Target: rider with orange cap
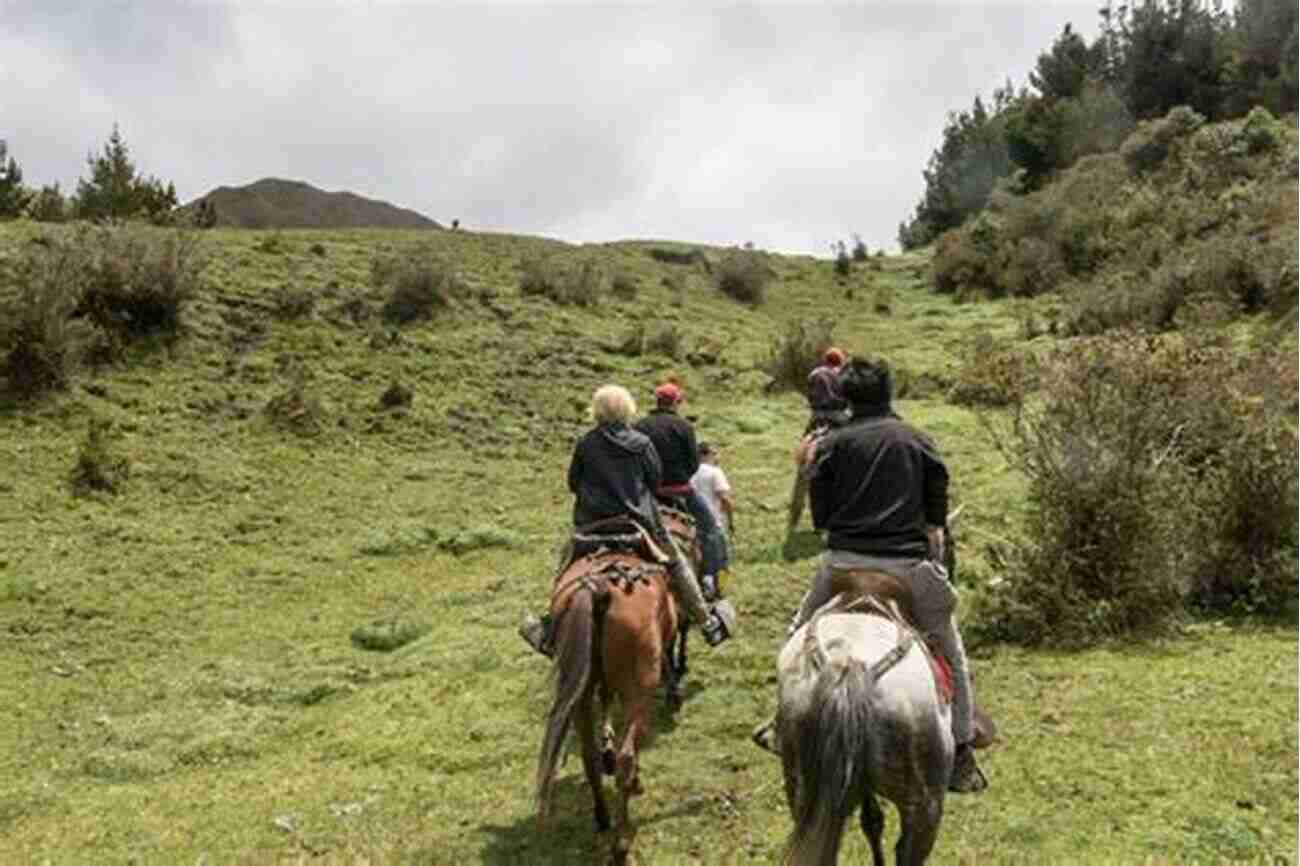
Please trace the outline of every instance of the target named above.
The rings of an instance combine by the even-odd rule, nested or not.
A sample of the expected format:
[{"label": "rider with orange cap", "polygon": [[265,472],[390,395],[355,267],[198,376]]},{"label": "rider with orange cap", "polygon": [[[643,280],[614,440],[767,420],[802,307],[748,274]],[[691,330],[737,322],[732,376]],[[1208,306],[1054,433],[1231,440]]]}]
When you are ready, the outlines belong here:
[{"label": "rider with orange cap", "polygon": [[810,373],[807,382],[807,397],[811,413],[810,421],[805,433],[840,425],[845,420],[847,405],[839,380],[839,373],[846,359],[845,351],[832,345],[823,352],[822,363]]}]

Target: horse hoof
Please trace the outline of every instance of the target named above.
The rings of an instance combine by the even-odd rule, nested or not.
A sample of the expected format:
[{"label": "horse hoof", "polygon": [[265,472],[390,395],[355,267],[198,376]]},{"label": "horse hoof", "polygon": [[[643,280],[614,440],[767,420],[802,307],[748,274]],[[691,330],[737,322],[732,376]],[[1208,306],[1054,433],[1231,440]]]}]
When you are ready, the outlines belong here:
[{"label": "horse hoof", "polygon": [[614,775],[617,768],[616,755],[613,749],[607,749],[601,752],[601,764],[603,773],[610,776]]}]

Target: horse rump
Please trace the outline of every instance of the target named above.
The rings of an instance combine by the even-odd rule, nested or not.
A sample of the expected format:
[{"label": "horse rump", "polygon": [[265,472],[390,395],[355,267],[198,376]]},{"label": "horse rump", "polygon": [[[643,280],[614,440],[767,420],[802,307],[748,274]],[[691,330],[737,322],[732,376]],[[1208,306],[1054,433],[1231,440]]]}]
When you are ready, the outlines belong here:
[{"label": "horse rump", "polygon": [[845,823],[872,789],[880,762],[879,747],[872,732],[871,693],[875,686],[870,668],[860,660],[850,656],[829,662],[819,671],[806,703],[798,710],[784,703],[778,715],[778,733],[790,808],[795,825],[789,840],[784,862],[793,866],[836,862]]}]

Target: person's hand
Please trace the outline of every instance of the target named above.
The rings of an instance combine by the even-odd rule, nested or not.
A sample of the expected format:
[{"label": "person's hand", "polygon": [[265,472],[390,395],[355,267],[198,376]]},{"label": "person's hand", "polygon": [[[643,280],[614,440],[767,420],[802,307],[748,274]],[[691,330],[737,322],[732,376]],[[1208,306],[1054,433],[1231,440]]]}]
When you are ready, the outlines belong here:
[{"label": "person's hand", "polygon": [[805,466],[811,463],[818,437],[814,434],[808,434],[803,437],[794,454],[796,464],[800,466]]},{"label": "person's hand", "polygon": [[942,564],[944,561],[944,527],[940,526],[928,526],[926,531],[928,544],[929,557],[932,562]]}]

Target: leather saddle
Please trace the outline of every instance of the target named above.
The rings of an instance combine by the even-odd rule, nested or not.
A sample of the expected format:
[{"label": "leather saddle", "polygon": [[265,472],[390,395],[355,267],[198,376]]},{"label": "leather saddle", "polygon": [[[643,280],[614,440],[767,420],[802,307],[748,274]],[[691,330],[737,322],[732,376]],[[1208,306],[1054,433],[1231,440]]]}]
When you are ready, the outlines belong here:
[{"label": "leather saddle", "polygon": [[915,612],[914,597],[909,583],[900,577],[886,572],[864,569],[833,569],[831,579],[831,593],[846,601],[866,597],[873,599],[886,610],[894,610],[907,627],[920,638],[930,662],[941,696],[946,703],[951,703],[953,695],[953,677],[951,667],[936,642],[920,627]]}]

